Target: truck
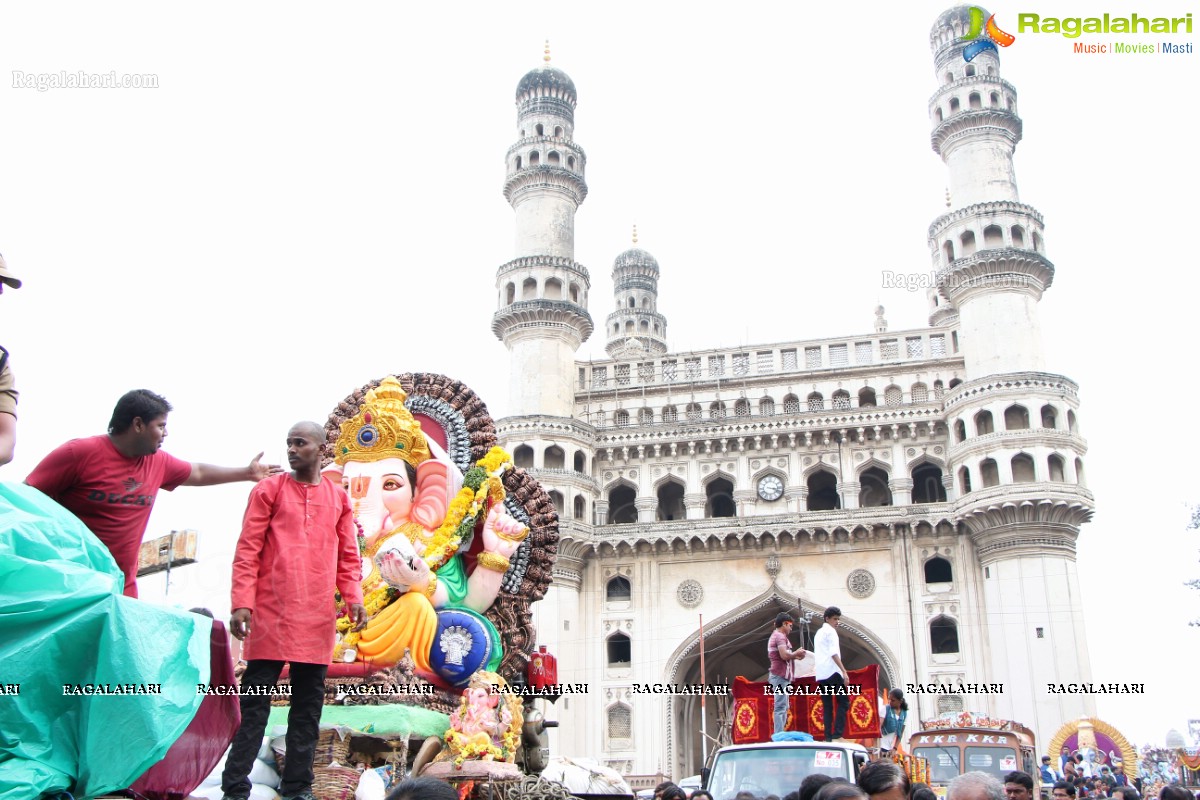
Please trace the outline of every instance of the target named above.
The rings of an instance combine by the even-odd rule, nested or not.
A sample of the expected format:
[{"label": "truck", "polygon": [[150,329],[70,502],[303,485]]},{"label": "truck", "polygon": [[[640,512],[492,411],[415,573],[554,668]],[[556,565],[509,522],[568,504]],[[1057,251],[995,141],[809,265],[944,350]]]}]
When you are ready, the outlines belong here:
[{"label": "truck", "polygon": [[802,780],[810,774],[821,773],[854,782],[868,759],[868,751],[860,744],[848,742],[804,742],[778,741],[728,746],[717,750],[704,778],[704,786],[716,800],[732,800],[739,792],[748,791],[760,798],[771,794],[781,798],[798,789]]},{"label": "truck", "polygon": [[955,777],[966,772],[979,771],[987,773],[1002,781],[1005,774],[1015,770],[1025,771],[1035,782],[1034,797],[1038,795],[1039,773],[1033,732],[1019,722],[991,718],[966,711],[922,722],[922,730],[912,734],[909,740],[909,753],[928,762],[928,783],[939,796],[944,796],[949,782]]}]

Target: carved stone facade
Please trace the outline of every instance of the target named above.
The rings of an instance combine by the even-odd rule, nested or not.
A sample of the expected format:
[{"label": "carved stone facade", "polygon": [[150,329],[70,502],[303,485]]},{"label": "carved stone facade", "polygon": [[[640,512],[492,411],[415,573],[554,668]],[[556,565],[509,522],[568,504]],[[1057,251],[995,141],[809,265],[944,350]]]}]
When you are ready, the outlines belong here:
[{"label": "carved stone facade", "polygon": [[[955,204],[929,230],[930,251],[939,280],[927,328],[889,332],[880,307],[871,331],[857,336],[674,353],[665,349],[666,319],[658,309],[658,262],[646,251],[625,251],[614,262],[617,309],[607,317],[608,360],[539,362],[538,375],[554,386],[570,385],[570,407],[525,386],[538,335],[566,348],[587,337],[586,273],[558,262],[513,268],[542,238],[530,230],[583,199],[551,182],[521,182],[521,201],[539,213],[518,215],[518,241],[533,247],[499,271],[498,333],[513,350],[515,416],[498,422],[499,439],[547,488],[560,512],[562,537],[551,590],[535,610],[539,639],[557,654],[561,682],[587,682],[590,693],[559,700],[551,746],[561,755],[598,757],[638,776],[660,772],[678,778],[700,772],[699,698],[655,693],[651,684],[700,683],[700,620],[704,623],[706,684],[765,679],[765,645],[775,613],[786,610],[810,622],[796,626],[810,643],[827,605],[843,609],[842,653],[850,669],[878,663],[883,688],[949,680],[1005,684],[1004,693],[950,698],[910,693],[909,703],[922,719],[956,707],[1021,721],[1044,739],[1064,720],[1095,713],[1089,696],[1045,696],[1047,682],[1091,679],[1075,565],[1075,542],[1094,505],[1085,483],[1078,388],[1069,378],[1044,372],[1036,304],[1053,279],[1039,212],[1018,200],[1012,155],[1022,130],[1013,87],[999,77],[999,59],[990,50],[965,63],[959,39],[969,21],[965,7],[943,13],[930,34],[939,88],[930,103],[932,144],[948,166]],[[521,81],[519,124],[527,138],[533,90],[577,97],[568,77],[536,70]],[[560,306],[511,308],[525,285],[533,293],[570,286],[574,275],[577,291]],[[708,699],[708,733],[718,739],[728,727],[727,701]],[[515,156],[544,142],[521,139],[509,154],[511,176],[529,165]],[[554,238],[556,258],[571,259],[572,250]]]}]

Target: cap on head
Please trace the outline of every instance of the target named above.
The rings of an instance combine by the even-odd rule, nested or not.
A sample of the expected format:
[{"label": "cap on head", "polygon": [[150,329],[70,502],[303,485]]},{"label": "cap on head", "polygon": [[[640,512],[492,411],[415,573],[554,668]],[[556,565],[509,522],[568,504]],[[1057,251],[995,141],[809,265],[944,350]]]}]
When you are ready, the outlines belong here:
[{"label": "cap on head", "polygon": [[0,281],[13,288],[20,288],[23,282],[10,272],[2,254],[0,254]]},{"label": "cap on head", "polygon": [[794,618],[789,614],[785,612],[779,612],[775,618],[775,627],[779,627],[786,622],[795,622]]}]

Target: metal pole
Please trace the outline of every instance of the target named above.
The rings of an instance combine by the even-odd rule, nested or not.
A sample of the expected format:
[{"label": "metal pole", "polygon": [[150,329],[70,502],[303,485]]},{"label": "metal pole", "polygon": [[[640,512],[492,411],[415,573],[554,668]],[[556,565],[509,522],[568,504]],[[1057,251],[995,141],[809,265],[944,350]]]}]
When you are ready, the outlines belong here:
[{"label": "metal pole", "polygon": [[169,539],[168,556],[166,568],[166,582],[164,590],[164,596],[169,595],[170,579],[170,574],[173,557],[173,544],[176,531],[172,529]]},{"label": "metal pole", "polygon": [[705,662],[704,639],[703,614],[699,614],[700,636],[700,658],[701,680],[702,691],[701,698],[701,719],[702,767],[707,765],[707,748],[706,699],[704,692],[705,682]]}]

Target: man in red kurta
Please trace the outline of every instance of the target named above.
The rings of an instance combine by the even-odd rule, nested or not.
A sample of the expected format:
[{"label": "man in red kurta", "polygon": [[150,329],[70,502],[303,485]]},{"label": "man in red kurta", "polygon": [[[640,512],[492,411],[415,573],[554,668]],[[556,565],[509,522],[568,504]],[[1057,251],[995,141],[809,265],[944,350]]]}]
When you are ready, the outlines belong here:
[{"label": "man in red kurta", "polygon": [[160,450],[166,436],[167,416],[172,408],[165,398],[147,390],[133,390],[120,397],[110,420],[108,435],[70,440],[47,455],[24,481],[47,495],[76,515],[107,547],[125,576],[124,595],[138,597],[136,580],[139,550],[159,488],[171,491],[180,486],[206,486],[238,481],[258,481],[282,471],[278,465],[260,465],[261,453],[246,467],[232,468],[183,461]]},{"label": "man in red kurta", "polygon": [[[228,755],[221,783],[225,800],[247,800],[251,787],[248,776],[259,749],[270,709],[270,689],[278,679],[286,661],[290,664],[291,699],[286,740],[286,761],[280,790],[285,800],[312,798],[313,763],[324,696],[324,680],[335,642],[336,615],[333,590],[339,589],[357,631],[367,622],[361,594],[361,560],[351,506],[345,490],[320,473],[321,447],[325,439],[324,428],[313,421],[294,424],[287,437],[288,462],[293,471],[262,480],[251,492],[234,558],[230,628],[234,636],[245,641],[243,657],[249,662],[242,679],[241,724]],[[264,694],[246,693],[249,687],[263,687]]]}]

